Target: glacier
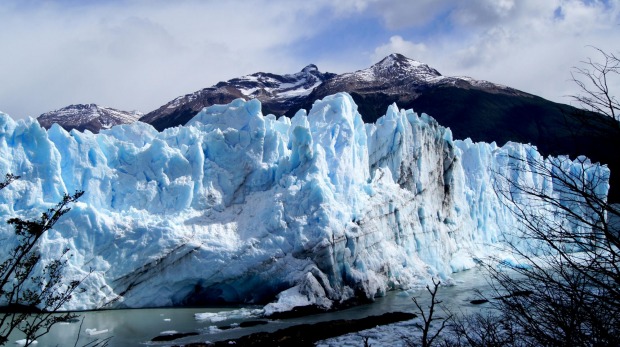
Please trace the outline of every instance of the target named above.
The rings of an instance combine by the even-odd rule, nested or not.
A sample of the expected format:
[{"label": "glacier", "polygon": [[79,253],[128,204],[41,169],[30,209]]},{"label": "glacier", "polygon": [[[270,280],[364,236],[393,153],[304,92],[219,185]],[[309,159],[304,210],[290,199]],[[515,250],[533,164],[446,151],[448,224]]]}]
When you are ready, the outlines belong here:
[{"label": "glacier", "polygon": [[[310,111],[300,110],[291,118],[262,115],[260,101],[238,99],[229,104],[206,107],[185,125],[158,132],[145,122],[116,126],[98,133],[66,131],[56,124],[46,131],[34,119],[15,121],[6,114],[0,114],[0,172],[22,176],[0,192],[0,220],[18,216],[33,218],[60,200],[65,192],[86,191],[80,200],[41,240],[40,249],[44,262],[59,256],[65,247],[71,250],[64,276],[69,279],[86,277],[82,288],[64,308],[73,310],[241,303],[266,304],[268,314],[310,304],[329,309],[351,300],[369,300],[390,290],[415,287],[435,275],[449,282],[450,274],[474,267],[480,258],[501,254],[501,243],[512,230],[518,229],[518,221],[493,189],[497,174],[523,175],[525,181],[554,190],[553,181],[526,170],[512,173],[508,161],[524,158],[543,158],[532,145],[510,143],[503,145],[454,140],[449,129],[439,125],[432,117],[392,105],[375,124],[365,124],[350,95],[341,93],[316,101]],[[13,230],[3,222],[0,231],[6,243],[13,239]],[[587,166],[609,175],[607,167],[587,162]],[[584,161],[567,161],[565,165],[583,167]]]}]

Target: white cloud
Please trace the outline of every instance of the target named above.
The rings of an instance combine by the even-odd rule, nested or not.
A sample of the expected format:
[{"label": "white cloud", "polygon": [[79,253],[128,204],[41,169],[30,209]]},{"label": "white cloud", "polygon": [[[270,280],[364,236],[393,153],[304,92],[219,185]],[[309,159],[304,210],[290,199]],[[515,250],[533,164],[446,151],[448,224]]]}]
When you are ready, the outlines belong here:
[{"label": "white cloud", "polygon": [[372,60],[376,62],[381,60],[383,58],[392,53],[399,53],[413,59],[425,62],[427,58],[431,58],[428,55],[428,50],[425,44],[421,43],[416,43],[405,40],[400,36],[396,35],[389,38],[389,42],[376,48],[372,55]]},{"label": "white cloud", "polygon": [[1,52],[0,57],[0,109],[17,118],[32,116],[73,103],[93,102],[123,109],[137,109],[148,112],[177,96],[209,86],[219,81],[258,71],[291,72],[301,68],[295,59],[286,53],[287,45],[313,35],[323,24],[311,22],[324,5],[311,2],[266,1],[216,2],[192,1],[144,1],[134,0],[66,7],[58,3],[23,3],[7,1],[0,4],[0,22],[4,28],[0,33]]}]

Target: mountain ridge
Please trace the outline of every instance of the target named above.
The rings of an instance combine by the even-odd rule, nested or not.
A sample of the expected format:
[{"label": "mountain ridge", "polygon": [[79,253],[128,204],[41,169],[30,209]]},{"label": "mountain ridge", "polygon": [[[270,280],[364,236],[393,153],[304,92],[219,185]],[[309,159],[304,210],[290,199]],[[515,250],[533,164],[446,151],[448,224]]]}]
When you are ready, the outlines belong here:
[{"label": "mountain ridge", "polygon": [[140,121],[151,124],[160,131],[166,128],[184,124],[196,115],[202,108],[215,104],[226,104],[238,98],[248,99],[258,99],[262,104],[264,109],[268,109],[268,113],[283,114],[295,107],[309,95],[313,89],[324,81],[333,78],[336,74],[320,72],[315,64],[309,64],[297,73],[281,75],[259,72],[220,82],[210,87],[176,98],[157,109],[148,113],[141,117]]},{"label": "mountain ridge", "polygon": [[[340,74],[319,71],[317,65],[309,64],[298,73],[281,75],[260,72],[221,82],[193,93],[178,97],[160,107],[144,115],[140,120],[150,124],[160,131],[166,128],[184,124],[203,108],[215,104],[226,104],[237,98],[250,99],[257,98],[262,104],[264,114],[286,115],[292,117],[301,107],[309,111],[314,101],[335,93],[344,92],[352,94],[376,95],[384,93],[390,96],[399,96],[395,100],[401,108],[430,89],[449,86],[467,90],[482,90],[491,94],[504,94],[528,98],[533,95],[502,85],[469,77],[454,77],[444,76],[435,69],[427,64],[408,58],[401,54],[393,53],[366,69]],[[370,122],[376,120],[391,102],[373,108],[378,111],[365,114],[365,120]],[[359,106],[365,108],[365,102],[360,98],[355,98]],[[283,80],[289,82],[288,88],[281,88]],[[309,76],[314,84],[303,83]],[[441,121],[441,117],[433,116]]]}]

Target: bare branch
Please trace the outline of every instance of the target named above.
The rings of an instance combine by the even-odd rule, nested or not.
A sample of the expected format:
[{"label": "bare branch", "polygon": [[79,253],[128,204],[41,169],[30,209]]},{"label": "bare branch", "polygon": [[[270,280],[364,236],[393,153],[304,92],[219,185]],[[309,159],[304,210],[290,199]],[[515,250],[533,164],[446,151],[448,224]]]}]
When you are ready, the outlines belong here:
[{"label": "bare branch", "polygon": [[[77,316],[70,313],[56,314],[71,298],[72,294],[80,285],[87,275],[83,278],[69,281],[63,277],[63,270],[67,263],[68,249],[62,250],[58,259],[53,259],[45,264],[40,264],[41,257],[38,251],[38,241],[46,231],[51,230],[59,219],[70,210],[69,206],[82,196],[83,191],[76,191],[73,195],[66,194],[58,204],[42,214],[40,220],[26,220],[19,218],[13,218],[8,221],[14,228],[18,244],[8,252],[8,258],[0,263],[0,294],[3,304],[7,305],[8,309],[6,313],[0,314],[0,345],[6,344],[9,335],[15,331],[20,331],[26,335],[26,345],[30,345],[38,338],[48,333],[55,324],[73,319]],[[0,185],[3,188],[19,177],[7,174],[5,182]]]},{"label": "bare branch", "polygon": [[620,121],[620,103],[616,97],[610,92],[610,79],[618,78],[620,74],[620,59],[612,53],[609,53],[597,48],[593,48],[598,52],[600,61],[589,59],[581,62],[582,67],[573,67],[571,74],[572,81],[579,87],[581,94],[571,96],[574,100],[584,108],[594,112],[606,115],[617,121]]}]

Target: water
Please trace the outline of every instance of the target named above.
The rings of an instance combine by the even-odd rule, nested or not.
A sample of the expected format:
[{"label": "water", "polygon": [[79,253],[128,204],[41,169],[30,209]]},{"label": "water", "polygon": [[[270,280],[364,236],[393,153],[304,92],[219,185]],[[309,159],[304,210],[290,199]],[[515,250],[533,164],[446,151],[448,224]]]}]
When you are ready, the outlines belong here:
[{"label": "water", "polygon": [[[258,317],[233,318],[213,323],[209,321],[197,321],[193,314],[209,312],[239,312],[239,308],[173,308],[117,310],[86,312],[80,313],[83,322],[80,330],[80,322],[57,325],[46,335],[38,339],[37,347],[60,346],[75,346],[79,331],[81,332],[76,346],[83,346],[94,341],[112,337],[107,346],[114,347],[139,346],[165,346],[190,342],[211,341],[233,338],[259,331],[273,331],[294,325],[338,319],[352,319],[381,314],[394,311],[417,312],[410,297],[415,296],[424,307],[430,303],[430,295],[424,290],[417,291],[394,291],[370,304],[357,306],[341,311],[292,319],[271,321],[267,324],[248,328],[235,328],[227,330],[214,329],[215,326],[224,326],[247,320],[258,320]],[[453,277],[457,284],[453,286],[441,287],[438,296],[444,306],[455,312],[477,310],[484,306],[471,305],[469,301],[478,298],[474,290],[488,291],[489,287],[480,271],[475,269],[456,274]],[[165,331],[175,331],[180,333],[197,332],[201,335],[178,339],[173,342],[148,342]],[[85,329],[94,329],[101,333],[90,336]],[[12,342],[24,337],[16,335],[11,337]]]}]

